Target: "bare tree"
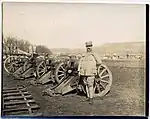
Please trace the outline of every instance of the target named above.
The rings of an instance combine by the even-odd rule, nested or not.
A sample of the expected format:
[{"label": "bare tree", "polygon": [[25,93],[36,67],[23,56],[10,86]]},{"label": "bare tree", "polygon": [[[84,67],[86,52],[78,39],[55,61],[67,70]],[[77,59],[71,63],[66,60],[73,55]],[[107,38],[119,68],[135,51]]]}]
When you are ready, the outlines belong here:
[{"label": "bare tree", "polygon": [[45,46],[43,45],[40,45],[36,46],[36,52],[39,53],[46,53],[50,55],[52,54],[51,50]]},{"label": "bare tree", "polygon": [[16,53],[16,49],[19,48],[21,50],[26,51],[24,52],[29,52],[29,48],[31,45],[29,41],[24,40],[20,40],[14,37],[7,37],[3,39],[3,51],[4,49],[5,53],[9,54],[13,54]]},{"label": "bare tree", "polygon": [[[7,54],[13,54],[17,52],[14,52],[18,50],[16,50],[17,48],[21,50],[29,53],[30,51],[30,47],[33,46],[29,41],[21,39],[18,39],[14,37],[7,37],[3,39],[3,51]],[[46,53],[50,55],[52,54],[51,50],[45,46],[43,45],[40,45],[36,46],[36,52],[39,53]]]}]

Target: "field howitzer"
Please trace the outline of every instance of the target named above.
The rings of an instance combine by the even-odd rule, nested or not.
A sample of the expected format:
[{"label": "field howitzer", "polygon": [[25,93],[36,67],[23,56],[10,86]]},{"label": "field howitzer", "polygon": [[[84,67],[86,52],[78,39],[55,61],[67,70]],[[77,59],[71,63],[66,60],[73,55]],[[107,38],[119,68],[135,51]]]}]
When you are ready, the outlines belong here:
[{"label": "field howitzer", "polygon": [[56,73],[55,73],[57,69],[62,62],[66,60],[67,59],[62,59],[51,57],[49,57],[45,56],[43,61],[39,62],[36,68],[36,73],[37,77],[33,83],[40,84],[44,84],[50,82],[57,83],[60,81],[56,80]]},{"label": "field howitzer", "polygon": [[24,73],[21,75],[22,77],[27,78],[34,77],[35,79],[39,79],[48,71],[52,69],[50,69],[51,67],[51,59],[47,56],[49,55],[45,55],[45,56],[42,54],[32,53],[26,62],[24,63],[23,68]]},{"label": "field howitzer", "polygon": [[33,53],[26,61],[23,66],[22,68],[24,72],[23,73],[22,72],[20,76],[24,79],[34,77],[35,79],[36,80],[30,82],[39,83],[42,81],[43,84],[43,82],[46,83],[53,80],[54,82],[54,75],[53,75],[55,70],[55,66],[56,68],[58,63],[59,65],[60,60],[59,62],[53,58],[48,56],[49,55],[43,55],[45,56],[35,53]]},{"label": "field howitzer", "polygon": [[24,79],[33,77],[36,78],[38,77],[36,76],[38,76],[36,72],[37,68],[38,67],[40,63],[44,61],[44,57],[39,55],[40,54],[34,53],[33,54],[32,53],[28,59],[27,59],[22,68],[23,74],[22,72],[20,76],[22,76],[20,77]]},{"label": "field howitzer", "polygon": [[4,62],[4,68],[6,72],[12,75],[18,79],[23,79],[33,76],[35,70],[33,69],[35,69],[36,59],[39,55],[34,53],[33,54],[29,53],[26,52],[19,49],[17,49],[17,53],[15,54],[10,54],[10,56],[8,56]]},{"label": "field howitzer", "polygon": [[[55,72],[55,79],[57,83],[57,84],[52,87],[51,86],[47,89],[43,91],[44,96],[45,95],[54,96],[59,95],[63,95],[68,93],[74,90],[82,92],[86,94],[86,90],[85,89],[86,87],[84,83],[82,78],[78,75],[78,70],[77,72],[79,60],[71,59],[69,61],[65,61],[60,63],[59,64],[56,69]],[[107,94],[110,90],[112,83],[112,74],[108,67],[106,65],[102,64],[100,64],[97,68],[97,75],[95,76],[95,80],[93,85],[94,87],[94,96],[97,97],[101,97]]]},{"label": "field howitzer", "polygon": [[[64,67],[66,68],[67,65],[69,65],[68,61],[69,63],[70,61],[68,56],[66,57],[61,57],[61,58],[59,57],[55,58],[53,57],[45,58],[45,60],[39,63],[38,67],[37,65],[36,73],[38,78],[35,83],[42,84],[49,83],[47,82],[52,82],[58,84],[62,81],[60,80],[62,80],[68,76],[66,75],[64,75]],[[64,66],[65,64],[66,66]]]},{"label": "field howitzer", "polygon": [[14,54],[5,54],[5,56],[7,56],[3,63],[4,69],[7,73],[12,75],[15,74],[16,71],[21,67],[22,67],[25,62],[28,58],[29,57],[29,53],[27,53],[21,50],[17,49],[17,52]]}]

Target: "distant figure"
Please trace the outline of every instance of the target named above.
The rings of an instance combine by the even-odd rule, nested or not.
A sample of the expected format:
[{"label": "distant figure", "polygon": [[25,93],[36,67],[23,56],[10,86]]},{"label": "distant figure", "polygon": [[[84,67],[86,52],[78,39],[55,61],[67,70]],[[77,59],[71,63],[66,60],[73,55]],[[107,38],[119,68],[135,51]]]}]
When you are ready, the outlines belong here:
[{"label": "distant figure", "polygon": [[86,101],[89,101],[90,104],[93,104],[94,89],[93,84],[94,86],[94,81],[95,77],[97,74],[97,66],[98,66],[102,63],[98,56],[94,53],[92,51],[92,45],[93,47],[91,40],[90,42],[86,42],[86,50],[87,50],[86,54],[82,56],[79,62],[78,71],[79,71],[79,75],[83,80],[84,84],[85,82],[86,87],[86,91],[88,100]]},{"label": "distant figure", "polygon": [[117,55],[115,54],[113,54],[113,59],[117,59]]},{"label": "distant figure", "polygon": [[129,54],[126,55],[127,59],[129,58]]},{"label": "distant figure", "polygon": [[142,55],[138,58],[141,60],[142,60]]}]

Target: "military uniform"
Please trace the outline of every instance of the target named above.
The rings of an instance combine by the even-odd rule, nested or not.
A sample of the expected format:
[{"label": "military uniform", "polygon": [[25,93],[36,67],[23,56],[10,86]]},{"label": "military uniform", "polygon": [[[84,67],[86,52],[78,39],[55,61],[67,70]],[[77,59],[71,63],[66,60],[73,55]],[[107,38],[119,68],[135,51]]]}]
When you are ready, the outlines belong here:
[{"label": "military uniform", "polygon": [[[101,62],[101,61],[97,55],[98,54],[96,54],[92,52],[88,52],[82,56],[79,62],[78,70],[79,74],[83,80],[86,86],[86,90],[87,96],[88,98],[92,99],[94,95],[94,89],[93,87],[95,76],[97,73],[97,65],[102,63]],[[90,45],[92,44],[90,43],[89,43]],[[87,43],[86,46],[88,46]]]},{"label": "military uniform", "polygon": [[97,54],[90,52],[92,53],[87,53],[83,56],[81,58],[79,62],[79,65],[78,70],[80,74],[80,75],[87,76],[95,76],[97,73],[97,64],[101,64],[101,61],[97,55]]}]

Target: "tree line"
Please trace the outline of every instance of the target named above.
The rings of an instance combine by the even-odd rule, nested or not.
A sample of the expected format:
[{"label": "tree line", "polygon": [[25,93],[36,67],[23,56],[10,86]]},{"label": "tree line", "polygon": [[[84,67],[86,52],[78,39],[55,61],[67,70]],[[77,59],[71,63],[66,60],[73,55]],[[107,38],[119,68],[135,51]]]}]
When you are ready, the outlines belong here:
[{"label": "tree line", "polygon": [[[3,38],[3,53],[6,54],[16,54],[17,48],[28,53],[32,53],[31,52],[33,49],[33,43],[32,45],[29,41],[15,38],[16,37],[9,37],[11,36]],[[52,54],[51,50],[45,46],[43,45],[39,45],[35,46],[35,52],[38,53],[46,53],[50,55]]]}]

